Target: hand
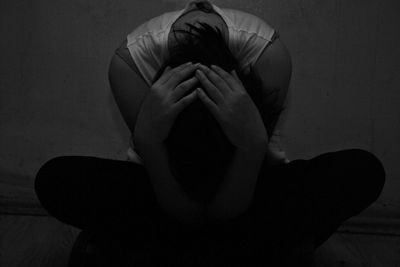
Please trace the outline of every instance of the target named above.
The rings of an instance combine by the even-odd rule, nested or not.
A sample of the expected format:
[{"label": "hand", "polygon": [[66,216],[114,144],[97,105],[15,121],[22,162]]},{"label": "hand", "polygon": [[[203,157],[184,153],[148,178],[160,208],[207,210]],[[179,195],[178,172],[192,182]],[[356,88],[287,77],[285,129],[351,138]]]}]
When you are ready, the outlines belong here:
[{"label": "hand", "polygon": [[196,90],[184,97],[185,93],[192,89],[198,81],[196,76],[182,83],[181,82],[191,76],[196,68],[194,64],[184,64],[171,70],[169,66],[166,68],[160,78],[154,83],[145,97],[140,110],[138,116],[134,131],[136,145],[142,143],[157,145],[162,144],[164,140],[168,137],[171,128],[175,119],[179,113],[197,98]]},{"label": "hand", "polygon": [[234,70],[230,74],[217,66],[212,70],[201,64],[200,68],[203,72],[197,70],[196,74],[207,94],[202,90],[198,88],[199,93],[199,97],[219,123],[228,138],[235,147],[245,149],[259,145],[268,143],[268,135],[259,112],[257,108]]}]

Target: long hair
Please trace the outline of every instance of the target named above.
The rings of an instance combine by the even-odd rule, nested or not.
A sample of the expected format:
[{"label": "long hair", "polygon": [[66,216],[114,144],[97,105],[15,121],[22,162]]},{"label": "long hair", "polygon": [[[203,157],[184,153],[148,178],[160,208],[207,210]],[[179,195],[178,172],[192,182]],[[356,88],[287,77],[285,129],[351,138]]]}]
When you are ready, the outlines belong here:
[{"label": "long hair", "polygon": [[[229,141],[220,125],[200,99],[197,99],[178,115],[165,142],[169,157],[171,169],[175,177],[191,198],[208,203],[218,190],[221,183],[232,159],[236,148]],[[190,31],[182,30],[172,30],[176,38],[176,32],[183,32],[185,37],[182,41],[177,39],[178,44],[171,49],[169,58],[163,64],[153,79],[152,84],[157,81],[167,66],[174,68],[186,62],[200,63],[207,66],[217,65],[229,73],[235,69],[246,90],[259,110],[262,94],[260,77],[250,67],[250,73],[245,75],[240,69],[237,60],[228,47],[221,32],[217,27],[213,28],[205,23],[198,23],[202,26],[198,28],[189,23],[185,24],[190,27]],[[274,119],[280,113],[272,108],[269,116],[264,121],[269,138],[272,133],[274,125]],[[269,106],[273,107],[274,100],[272,96]],[[185,95],[191,93],[196,87]]]}]

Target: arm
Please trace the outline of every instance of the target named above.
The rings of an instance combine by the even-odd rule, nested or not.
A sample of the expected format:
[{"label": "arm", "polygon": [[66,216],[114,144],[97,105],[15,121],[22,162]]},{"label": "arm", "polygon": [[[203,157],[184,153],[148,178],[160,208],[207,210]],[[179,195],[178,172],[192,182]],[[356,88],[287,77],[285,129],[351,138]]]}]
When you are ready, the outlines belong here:
[{"label": "arm", "polygon": [[[292,71],[292,64],[290,54],[284,43],[279,39],[277,39],[265,49],[256,62],[254,66],[254,70],[260,78],[262,83],[262,90],[261,105],[259,109],[261,115],[265,126],[269,128],[268,130],[273,133],[270,137],[270,142],[268,147],[276,145],[274,141],[280,137],[274,136],[276,130],[280,129],[282,122],[282,114],[276,115],[271,120],[269,109],[272,103],[274,104],[274,109],[277,110],[284,109],[283,114],[286,114],[288,103],[287,98]],[[268,165],[276,165],[284,162],[284,159],[280,156],[268,149],[267,156]]]},{"label": "arm", "polygon": [[221,190],[216,194],[215,198],[208,208],[207,213],[208,218],[212,221],[225,221],[235,217],[245,212],[250,205],[252,201],[259,172],[265,157],[267,149],[267,143],[246,149],[236,149],[232,162],[221,185]]},{"label": "arm", "polygon": [[[271,152],[267,144],[262,144],[258,147],[255,147],[245,151],[238,150],[236,151],[231,165],[221,186],[221,190],[217,194],[214,201],[208,208],[208,216],[213,220],[227,220],[236,216],[244,212],[250,205],[253,197],[259,171],[265,157],[270,165],[281,163],[281,159]],[[257,61],[254,65],[254,71],[260,76],[263,86],[262,103],[264,108],[259,110],[265,125],[274,129],[278,118],[269,125],[268,122],[268,106],[270,102],[269,96],[271,93],[275,94],[277,108],[283,107],[285,103],[292,71],[292,67],[290,55],[284,44],[278,38],[264,50]],[[271,91],[278,89],[275,93]]]},{"label": "arm", "polygon": [[[163,210],[171,216],[183,222],[190,223],[196,223],[200,222],[200,212],[202,209],[200,204],[191,202],[187,197],[182,189],[172,175],[168,163],[168,159],[164,148],[159,146],[142,145],[137,138],[135,144],[138,150],[150,177],[158,201]],[[140,71],[134,72],[118,55],[114,55],[111,61],[109,69],[109,80],[113,94],[122,116],[131,132],[134,132],[135,127],[139,111],[144,98],[149,89],[145,83],[138,74]]]},{"label": "arm", "polygon": [[170,169],[167,152],[165,147],[161,145],[151,145],[140,145],[139,148],[144,164],[149,175],[158,201],[162,209],[169,215],[185,224],[198,225],[202,224],[203,217],[202,216],[203,208],[201,204],[190,200],[180,185],[173,176]]}]

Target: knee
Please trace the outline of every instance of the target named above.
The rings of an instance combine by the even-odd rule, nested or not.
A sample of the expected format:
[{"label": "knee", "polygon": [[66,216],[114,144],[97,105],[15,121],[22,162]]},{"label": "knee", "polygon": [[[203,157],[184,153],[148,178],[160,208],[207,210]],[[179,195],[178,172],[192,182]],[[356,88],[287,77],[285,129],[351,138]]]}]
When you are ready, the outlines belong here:
[{"label": "knee", "polygon": [[59,191],[56,188],[59,183],[59,179],[60,170],[62,163],[64,159],[64,155],[63,157],[56,157],[49,160],[41,166],[36,174],[34,182],[34,186],[35,192],[37,196],[43,207],[45,207],[48,211],[48,204],[55,200],[53,196]]},{"label": "knee", "polygon": [[52,182],[53,182],[56,174],[59,173],[59,169],[60,163],[63,157],[56,157],[51,159],[46,162],[41,166],[36,174],[34,187],[36,192],[40,191],[40,192],[45,188]]},{"label": "knee", "polygon": [[359,175],[356,175],[360,178],[358,187],[364,188],[369,198],[371,198],[373,202],[378,198],[382,191],[385,183],[386,177],[386,173],[383,165],[381,161],[377,156],[370,152],[362,149],[352,149],[351,152],[352,152],[351,159],[356,167],[356,170]]}]

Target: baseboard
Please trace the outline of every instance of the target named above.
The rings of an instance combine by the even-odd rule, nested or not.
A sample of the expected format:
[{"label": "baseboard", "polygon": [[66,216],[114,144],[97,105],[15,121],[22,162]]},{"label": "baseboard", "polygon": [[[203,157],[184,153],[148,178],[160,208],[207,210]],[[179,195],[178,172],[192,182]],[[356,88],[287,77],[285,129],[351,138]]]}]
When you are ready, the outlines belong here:
[{"label": "baseboard", "polygon": [[368,208],[364,211],[358,215],[351,218],[347,220],[339,227],[338,232],[349,233],[371,234],[388,235],[396,235],[400,236],[400,207],[395,205],[377,202],[373,204]]},{"label": "baseboard", "polygon": [[47,211],[43,208],[38,199],[32,187],[27,187],[19,185],[12,185],[8,184],[0,183],[0,214],[28,215],[37,215],[39,216],[44,215],[48,215]]}]

